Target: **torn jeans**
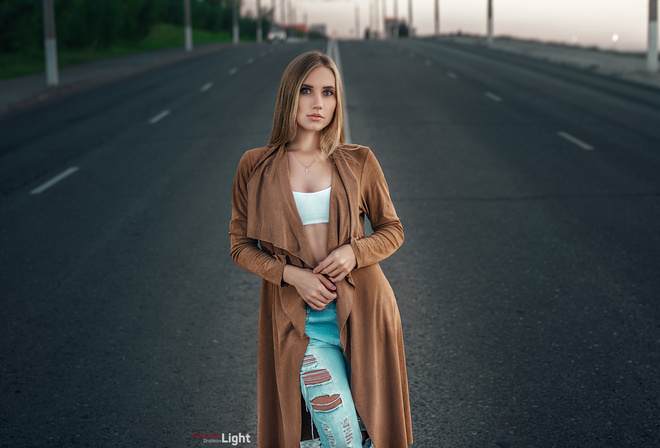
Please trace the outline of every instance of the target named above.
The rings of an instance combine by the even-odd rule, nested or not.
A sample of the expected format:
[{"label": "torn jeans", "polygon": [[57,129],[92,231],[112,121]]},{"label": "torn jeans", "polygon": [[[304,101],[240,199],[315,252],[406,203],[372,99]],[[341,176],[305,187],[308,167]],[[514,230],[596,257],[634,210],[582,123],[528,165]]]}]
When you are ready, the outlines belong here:
[{"label": "torn jeans", "polygon": [[307,316],[305,333],[311,338],[303,360],[300,374],[301,392],[320,438],[323,448],[362,447],[362,438],[357,414],[352,397],[349,381],[350,375],[350,366],[344,355],[339,335],[335,300],[318,312],[307,306]]}]

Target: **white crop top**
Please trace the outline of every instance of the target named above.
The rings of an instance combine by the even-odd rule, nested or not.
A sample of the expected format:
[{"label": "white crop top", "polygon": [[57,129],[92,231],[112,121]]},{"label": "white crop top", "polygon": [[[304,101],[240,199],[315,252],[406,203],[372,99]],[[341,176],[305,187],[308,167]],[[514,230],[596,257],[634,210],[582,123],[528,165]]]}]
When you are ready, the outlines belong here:
[{"label": "white crop top", "polygon": [[303,225],[322,223],[329,223],[329,211],[331,187],[326,188],[326,189],[310,193],[306,193],[293,191],[293,195],[300,216],[302,221]]}]

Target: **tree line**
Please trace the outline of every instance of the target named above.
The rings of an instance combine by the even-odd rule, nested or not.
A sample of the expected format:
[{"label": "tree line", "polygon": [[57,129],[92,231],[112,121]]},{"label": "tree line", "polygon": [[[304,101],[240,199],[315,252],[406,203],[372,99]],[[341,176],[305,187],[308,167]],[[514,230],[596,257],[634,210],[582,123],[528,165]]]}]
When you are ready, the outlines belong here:
[{"label": "tree line", "polygon": [[[119,44],[136,44],[149,34],[151,27],[158,23],[164,23],[182,26],[184,21],[183,0],[53,0],[54,6],[58,47],[70,49],[95,48],[106,48]],[[42,51],[43,47],[43,17],[42,0],[1,0],[0,5],[0,52]],[[202,29],[214,32],[230,32],[232,28],[232,0],[191,0],[191,20],[193,29]],[[257,22],[255,17],[244,15],[240,20],[239,25],[242,35],[252,38],[256,35]],[[262,24],[263,30],[268,30],[268,20],[264,20]]]}]

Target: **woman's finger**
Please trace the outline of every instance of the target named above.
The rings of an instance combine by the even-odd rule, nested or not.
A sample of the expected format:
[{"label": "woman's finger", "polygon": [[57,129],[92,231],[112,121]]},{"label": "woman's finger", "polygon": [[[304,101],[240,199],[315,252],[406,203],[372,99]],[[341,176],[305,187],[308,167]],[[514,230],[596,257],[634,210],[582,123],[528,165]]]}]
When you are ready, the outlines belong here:
[{"label": "woman's finger", "polygon": [[332,291],[336,290],[336,287],[329,279],[322,275],[319,275],[318,277],[320,281],[328,290]]},{"label": "woman's finger", "polygon": [[346,277],[347,273],[345,272],[340,272],[339,274],[334,277],[330,277],[331,280],[335,283],[337,283],[341,281]]}]

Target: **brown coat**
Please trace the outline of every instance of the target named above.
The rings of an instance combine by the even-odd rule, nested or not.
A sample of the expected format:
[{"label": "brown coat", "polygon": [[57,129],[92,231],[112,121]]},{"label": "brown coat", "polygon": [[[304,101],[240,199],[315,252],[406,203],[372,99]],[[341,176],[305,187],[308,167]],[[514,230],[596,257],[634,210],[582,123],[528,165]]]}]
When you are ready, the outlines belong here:
[{"label": "brown coat", "polygon": [[[393,253],[403,243],[403,230],[392,203],[382,171],[370,148],[346,144],[332,155],[333,169],[328,234],[328,251],[350,242],[357,259],[357,267],[342,281],[337,284],[337,314],[341,340],[351,367],[351,388],[355,405],[376,448],[400,448],[413,444],[404,349],[400,317],[394,294],[378,263]],[[305,332],[306,304],[294,288],[282,281],[285,264],[311,268],[316,266],[297,210],[289,182],[288,161],[284,147],[264,147],[247,151],[240,160],[233,187],[230,229],[232,258],[237,265],[263,278],[258,337],[258,447],[263,448],[299,448],[302,412],[299,372],[309,339]],[[364,214],[370,219],[374,234],[364,237]]]}]

